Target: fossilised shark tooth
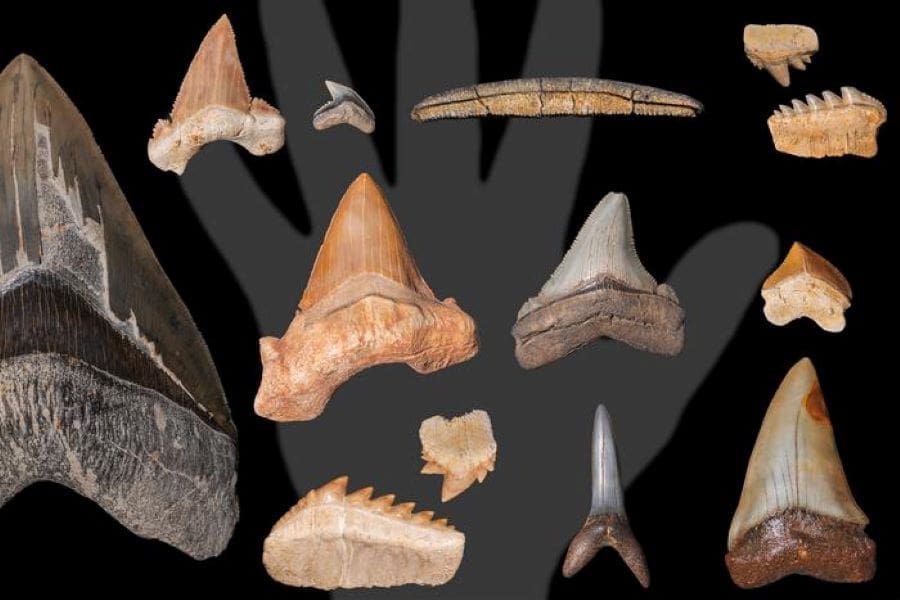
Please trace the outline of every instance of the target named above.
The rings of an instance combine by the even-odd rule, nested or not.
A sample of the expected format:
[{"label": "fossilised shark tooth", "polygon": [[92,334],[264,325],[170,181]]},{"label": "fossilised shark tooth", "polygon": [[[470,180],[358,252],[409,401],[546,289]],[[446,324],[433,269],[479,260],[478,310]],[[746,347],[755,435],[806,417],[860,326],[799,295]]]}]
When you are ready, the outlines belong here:
[{"label": "fossilised shark tooth", "polygon": [[688,96],[652,87],[608,80],[578,77],[545,77],[484,83],[453,89],[425,98],[412,109],[411,118],[416,121],[428,121],[438,119],[495,116],[535,117],[554,116],[638,115],[659,115],[689,117],[697,116],[703,109],[702,103]]},{"label": "fossilised shark tooth", "polygon": [[805,70],[805,65],[810,62],[812,55],[819,50],[819,42],[815,30],[810,27],[801,25],[748,25],[744,28],[743,37],[745,53],[753,65],[760,69],[765,69],[783,86],[790,86],[789,64],[799,70]]},{"label": "fossilised shark tooth", "polygon": [[148,145],[148,157],[159,169],[182,174],[189,160],[205,145],[214,141],[227,140],[241,145],[252,154],[259,156],[274,153],[283,146],[285,122],[279,111],[262,100],[250,96],[238,55],[233,29],[227,16],[223,15],[214,25],[203,40],[184,78],[169,119],[162,119],[157,122]]},{"label": "fossilised shark tooth", "polygon": [[392,508],[393,494],[374,500],[368,500],[371,488],[360,498],[357,493],[346,495],[348,478],[344,476],[310,492],[277,522],[264,542],[263,563],[271,578],[288,585],[323,589],[396,586],[405,584],[438,585],[446,583],[455,575],[464,554],[465,535],[447,524],[445,519],[434,521],[431,512],[412,513],[412,503]]},{"label": "fossilised shark tooth", "polygon": [[313,125],[316,130],[324,130],[340,124],[348,124],[367,134],[371,134],[375,128],[375,115],[366,102],[351,88],[338,83],[326,80],[325,84],[333,99],[320,107],[314,114]]},{"label": "fossilised shark tooth", "polygon": [[331,220],[295,317],[282,338],[265,337],[259,341],[263,368],[262,381],[254,403],[257,414],[274,420],[310,420],[320,415],[335,389],[359,371],[378,364],[403,362],[420,373],[429,373],[469,359],[477,353],[478,345],[474,322],[451,297],[439,302],[421,276],[397,222],[381,190],[368,174],[362,173],[347,189]]},{"label": "fossilised shark tooth", "polygon": [[814,367],[808,358],[804,358],[791,368],[776,392],[767,411],[751,455],[740,500],[729,530],[726,563],[734,582],[741,587],[760,587],[791,574],[802,574],[829,581],[858,582],[870,580],[875,572],[875,545],[863,530],[868,520],[853,498],[836,447],[832,428]]},{"label": "fossilised shark tooth", "polygon": [[877,154],[877,131],[886,120],[887,113],[883,103],[851,87],[841,87],[842,97],[827,91],[823,94],[824,100],[812,95],[806,95],[807,104],[797,100],[792,100],[796,110],[772,115],[767,122],[775,146],[778,151],[801,157],[821,158],[827,156],[841,156],[849,154],[870,158]]},{"label": "fossilised shark tooth", "polygon": [[583,526],[570,543],[563,565],[563,576],[572,577],[591,561],[600,549],[608,546],[615,549],[644,588],[649,587],[649,574],[642,548],[631,531],[625,509],[623,492],[621,486],[617,456],[609,415],[603,404],[597,407],[595,414],[592,450],[592,500],[590,512]]},{"label": "fossilised shark tooth", "polygon": [[798,242],[794,242],[782,264],[764,281],[761,294],[765,301],[764,314],[770,323],[781,326],[801,317],[807,317],[813,320],[823,329],[830,332],[841,332],[846,324],[844,313],[849,306],[852,295],[851,288],[845,277],[829,261]]},{"label": "fossilised shark tooth", "polygon": [[0,247],[0,505],[35,481],[47,480],[62,484],[91,499],[138,536],[161,540],[200,560],[218,554],[226,547],[239,513],[235,493],[237,449],[236,434],[216,369],[191,316],[161,268],[85,121],[57,83],[31,58],[21,54],[0,75]]},{"label": "fossilised shark tooth", "polygon": [[641,264],[634,247],[629,204],[625,194],[611,192],[600,201],[588,218],[562,261],[537,296],[526,300],[511,331],[516,341],[516,357],[523,368],[535,368],[555,360],[600,337],[607,337],[624,342],[638,349],[669,355],[678,354],[684,345],[684,313],[672,288],[666,284],[658,284]]},{"label": "fossilised shark tooth", "polygon": [[421,471],[424,474],[439,474],[444,476],[441,497],[442,502],[446,502],[463,492],[476,481],[483,482],[488,472],[493,471],[495,466],[497,447],[488,413],[482,410],[475,410],[464,415],[450,419],[440,416],[433,416],[423,421],[420,427],[419,435],[422,446],[422,457],[426,462]]}]

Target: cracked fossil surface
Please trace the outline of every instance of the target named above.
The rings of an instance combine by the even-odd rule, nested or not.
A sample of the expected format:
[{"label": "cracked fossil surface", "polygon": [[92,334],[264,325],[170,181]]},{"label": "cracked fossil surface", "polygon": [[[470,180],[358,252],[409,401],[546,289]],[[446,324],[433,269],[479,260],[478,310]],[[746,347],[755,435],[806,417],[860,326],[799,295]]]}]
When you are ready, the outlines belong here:
[{"label": "cracked fossil surface", "polygon": [[236,433],[213,361],[188,311],[161,268],[80,113],[53,79],[31,58],[21,54],[0,73],[0,139],[0,318],[3,334],[0,340],[0,505],[35,481],[54,481],[90,498],[135,534],[163,541],[198,559],[217,555],[225,548],[237,519],[236,478]]}]

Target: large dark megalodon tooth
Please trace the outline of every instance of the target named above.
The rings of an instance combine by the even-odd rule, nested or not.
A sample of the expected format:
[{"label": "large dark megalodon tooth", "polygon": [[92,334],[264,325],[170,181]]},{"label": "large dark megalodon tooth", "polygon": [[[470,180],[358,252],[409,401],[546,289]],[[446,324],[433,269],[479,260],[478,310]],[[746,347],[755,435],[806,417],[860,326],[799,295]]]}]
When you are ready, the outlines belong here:
[{"label": "large dark megalodon tooth", "polygon": [[236,479],[236,433],[213,362],[193,320],[161,268],[81,115],[55,81],[31,58],[21,54],[0,73],[0,423],[0,505],[34,481],[56,481],[92,499],[137,535],[162,540],[199,559],[217,555],[225,548],[237,520]]}]

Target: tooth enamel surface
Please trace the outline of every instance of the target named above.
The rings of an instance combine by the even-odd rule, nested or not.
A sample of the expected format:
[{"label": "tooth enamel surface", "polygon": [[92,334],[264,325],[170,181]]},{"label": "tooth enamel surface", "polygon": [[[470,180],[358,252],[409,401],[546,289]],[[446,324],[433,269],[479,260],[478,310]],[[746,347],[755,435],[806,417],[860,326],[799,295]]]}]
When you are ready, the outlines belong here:
[{"label": "tooth enamel surface", "polygon": [[477,353],[478,347],[474,321],[451,298],[439,301],[421,276],[397,222],[381,190],[368,174],[361,174],[348,188],[337,208],[326,233],[295,316],[282,338],[262,338],[259,343],[264,375],[253,407],[258,415],[275,420],[310,420],[321,414],[334,391],[351,376],[371,366],[389,363],[405,363],[420,373],[429,373],[469,359]]},{"label": "tooth enamel surface", "polygon": [[263,563],[272,578],[288,585],[324,589],[370,587],[387,587],[407,584],[438,585],[445,583],[453,577],[463,557],[465,536],[446,524],[446,520],[433,521],[431,511],[412,513],[413,502],[391,507],[394,495],[383,496],[374,500],[359,501],[359,492],[346,496],[347,477],[341,477],[308,494],[278,521],[264,542]]},{"label": "tooth enamel surface", "polygon": [[325,84],[333,99],[321,107],[315,112],[313,119],[313,125],[316,130],[323,130],[341,124],[348,124],[368,134],[372,133],[375,128],[375,117],[373,112],[366,102],[352,89],[336,82],[326,81]]},{"label": "tooth enamel surface", "polygon": [[440,474],[444,476],[441,498],[443,502],[450,500],[464,491],[477,480],[483,481],[488,471],[493,471],[496,459],[497,447],[488,413],[482,410],[475,410],[464,415],[449,420],[441,416],[435,416],[423,421],[420,427],[419,435],[422,446],[422,458],[427,462],[421,472],[428,474]]},{"label": "tooth enamel surface", "polygon": [[783,87],[791,84],[788,64],[800,70],[805,70],[805,64],[811,61],[811,55],[819,50],[819,42],[815,31],[810,27],[799,25],[746,25],[743,36],[745,52],[752,63],[759,68],[765,68]]},{"label": "tooth enamel surface", "polygon": [[795,112],[800,113],[804,112],[808,112],[807,106],[800,100],[795,99],[791,101]]},{"label": "tooth enamel surface", "polygon": [[605,406],[601,404],[595,409],[594,432],[592,443],[592,494],[591,515],[613,514],[625,517],[623,492],[621,486],[616,448],[609,415]]},{"label": "tooth enamel surface", "polygon": [[242,146],[254,155],[263,155],[275,152],[283,146],[285,121],[278,111],[262,100],[251,98],[239,59],[233,30],[227,16],[223,15],[205,36],[186,74],[173,106],[170,118],[158,121],[148,145],[148,157],[159,169],[182,174],[188,162],[205,144],[220,140],[229,140]]}]

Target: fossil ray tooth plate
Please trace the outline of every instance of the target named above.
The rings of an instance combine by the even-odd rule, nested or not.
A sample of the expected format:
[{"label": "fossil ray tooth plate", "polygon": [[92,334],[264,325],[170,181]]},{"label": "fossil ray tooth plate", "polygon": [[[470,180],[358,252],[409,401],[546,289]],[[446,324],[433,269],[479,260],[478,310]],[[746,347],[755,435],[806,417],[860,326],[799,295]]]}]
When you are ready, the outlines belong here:
[{"label": "fossil ray tooth plate", "polygon": [[467,414],[449,419],[441,416],[433,416],[422,422],[419,432],[422,449],[422,457],[426,462],[421,471],[424,474],[438,474],[444,476],[441,498],[442,503],[452,499],[467,489],[476,481],[483,482],[489,472],[494,470],[497,451],[497,447],[488,413],[482,410],[475,410]]},{"label": "fossil ray tooth plate", "polygon": [[259,156],[274,153],[283,146],[285,120],[276,109],[259,98],[251,98],[238,55],[233,29],[227,16],[223,15],[213,26],[203,40],[185,76],[177,96],[169,119],[162,119],[157,122],[148,145],[148,154],[152,163],[162,170],[182,174],[189,160],[205,145],[214,141],[227,140],[239,144],[252,154]]},{"label": "fossil ray tooth plate", "polygon": [[429,373],[469,359],[477,353],[478,345],[474,321],[450,298],[439,301],[420,274],[397,222],[381,190],[368,174],[362,173],[348,188],[336,210],[326,233],[295,316],[281,339],[269,337],[259,340],[264,374],[254,403],[257,414],[275,420],[310,420],[321,414],[335,389],[359,371],[378,364],[405,363],[420,373]]},{"label": "fossil ray tooth plate", "polygon": [[329,102],[320,107],[314,114],[313,125],[316,130],[324,130],[342,124],[348,124],[367,134],[371,134],[375,128],[375,115],[366,102],[350,87],[331,81],[326,81],[325,84],[332,98]]},{"label": "fossil ray tooth plate", "polygon": [[877,155],[877,134],[880,126],[886,122],[887,111],[880,101],[852,87],[841,87],[841,96],[825,91],[821,99],[811,94],[806,96],[806,102],[794,99],[791,107],[781,105],[767,121],[777,151],[801,157],[818,158],[829,156],[855,155],[869,158]]},{"label": "fossil ray tooth plate", "polygon": [[465,536],[443,519],[434,520],[432,511],[413,513],[414,503],[394,504],[393,494],[371,499],[373,489],[369,486],[347,495],[348,479],[345,475],[311,491],[277,522],[264,542],[263,562],[271,578],[289,585],[323,589],[396,586],[405,584],[440,585],[447,582],[455,575],[464,554]]},{"label": "fossil ray tooth plate", "polygon": [[31,58],[21,54],[0,75],[0,299],[0,505],[35,481],[52,481],[68,487],[95,502],[136,535],[161,540],[198,559],[218,555],[226,547],[239,513],[235,493],[237,450],[235,429],[212,358],[188,311],[162,269],[82,116],[56,82]]},{"label": "fossil ray tooth plate", "polygon": [[412,109],[411,118],[416,121],[424,121],[492,116],[534,117],[557,116],[639,115],[694,117],[703,111],[702,103],[688,96],[653,87],[609,80],[578,77],[544,77],[483,83],[449,90],[425,98]]},{"label": "fossil ray tooth plate", "polygon": [[666,284],[658,284],[642,265],[635,251],[628,198],[623,194],[610,192],[600,201],[588,218],[562,261],[537,296],[526,301],[520,310],[512,332],[516,342],[516,357],[523,368],[535,368],[556,360],[601,337],[616,339],[641,350],[670,355],[678,354],[684,345],[684,313],[672,288]]},{"label": "fossil ray tooth plate", "polygon": [[849,308],[852,292],[849,284],[841,272],[823,257],[802,244],[794,242],[782,264],[764,281],[761,292],[765,302],[764,313],[769,322],[780,326],[802,317],[807,317],[813,320],[823,329],[830,332],[841,332],[847,324],[843,313]]},{"label": "fossil ray tooth plate", "polygon": [[811,60],[811,56],[819,50],[819,42],[815,30],[810,27],[801,25],[754,25],[745,26],[743,36],[745,53],[753,65],[760,69],[766,69],[783,87],[790,85],[789,66],[804,71]]},{"label": "fossil ray tooth plate", "polygon": [[832,427],[816,373],[811,361],[806,357],[792,367],[777,390],[767,411],[750,458],[739,503],[729,530],[726,563],[734,582],[741,587],[759,587],[791,574],[801,574],[836,582],[860,582],[872,579],[875,569],[875,545],[863,530],[869,520],[854,500],[836,447]]}]

